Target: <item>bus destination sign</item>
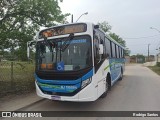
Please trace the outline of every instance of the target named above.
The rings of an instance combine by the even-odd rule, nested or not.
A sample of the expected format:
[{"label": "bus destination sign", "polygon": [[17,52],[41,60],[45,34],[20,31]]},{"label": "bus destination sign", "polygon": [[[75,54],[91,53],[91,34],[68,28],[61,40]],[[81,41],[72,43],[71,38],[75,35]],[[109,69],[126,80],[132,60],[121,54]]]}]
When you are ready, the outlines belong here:
[{"label": "bus destination sign", "polygon": [[71,24],[73,25],[60,26],[47,29],[43,30],[39,33],[39,39],[43,38],[43,36],[47,37],[51,37],[61,35],[75,33],[86,32],[87,28],[87,25],[85,24]]}]

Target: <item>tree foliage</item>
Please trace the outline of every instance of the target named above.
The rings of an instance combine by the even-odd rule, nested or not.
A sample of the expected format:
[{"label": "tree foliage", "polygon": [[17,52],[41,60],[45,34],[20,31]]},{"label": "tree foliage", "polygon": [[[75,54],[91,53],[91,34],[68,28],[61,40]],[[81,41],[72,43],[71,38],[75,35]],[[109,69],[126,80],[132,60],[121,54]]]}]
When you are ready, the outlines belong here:
[{"label": "tree foliage", "polygon": [[99,22],[98,24],[99,26],[105,33],[110,31],[112,27],[110,26],[108,22],[104,21],[103,22]]},{"label": "tree foliage", "polygon": [[[40,29],[40,25],[42,27],[47,27],[54,26],[56,22],[60,23],[64,23],[66,19],[64,18],[70,14],[62,14],[62,13],[59,6],[58,5],[58,1],[56,0],[1,0],[0,3],[0,45],[4,47],[5,49],[10,48],[18,48],[21,52],[21,54],[25,54],[24,57],[26,54],[26,42],[32,40],[35,33]],[[10,49],[13,50],[15,49]]]},{"label": "tree foliage", "polygon": [[128,49],[130,48],[126,48],[124,53],[126,57],[127,56],[130,56],[131,50]]},{"label": "tree foliage", "polygon": [[115,40],[120,44],[125,47],[126,45],[125,39],[124,41],[119,35],[118,35],[114,33],[111,33],[109,34],[110,36],[111,37]]}]

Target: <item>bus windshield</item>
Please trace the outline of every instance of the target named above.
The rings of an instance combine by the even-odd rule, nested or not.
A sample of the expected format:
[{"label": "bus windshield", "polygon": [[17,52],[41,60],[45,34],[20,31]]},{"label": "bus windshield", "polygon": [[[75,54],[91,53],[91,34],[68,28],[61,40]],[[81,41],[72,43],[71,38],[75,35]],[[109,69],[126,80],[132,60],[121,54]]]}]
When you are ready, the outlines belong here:
[{"label": "bus windshield", "polygon": [[[37,42],[36,51],[37,51],[36,60],[36,69],[39,70],[44,70],[63,71],[71,71],[83,69],[91,66],[92,65],[91,48],[91,40],[89,36],[74,36],[74,37],[72,40],[67,40],[68,39],[66,38],[62,38],[47,40],[47,42],[43,41],[41,41]],[[64,49],[62,50],[64,43],[69,45]],[[68,41],[66,43],[66,40]]]}]

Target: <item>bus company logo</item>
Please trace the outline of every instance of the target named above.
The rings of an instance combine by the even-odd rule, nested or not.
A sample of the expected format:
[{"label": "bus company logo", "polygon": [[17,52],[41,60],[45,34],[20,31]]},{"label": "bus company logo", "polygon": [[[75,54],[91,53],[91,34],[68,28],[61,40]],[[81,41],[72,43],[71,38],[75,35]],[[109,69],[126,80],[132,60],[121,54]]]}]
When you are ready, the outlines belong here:
[{"label": "bus company logo", "polygon": [[2,112],[2,117],[11,117],[11,112]]},{"label": "bus company logo", "polygon": [[61,89],[65,89],[65,86],[60,86]]},{"label": "bus company logo", "polygon": [[61,89],[77,89],[77,86],[60,86]]}]

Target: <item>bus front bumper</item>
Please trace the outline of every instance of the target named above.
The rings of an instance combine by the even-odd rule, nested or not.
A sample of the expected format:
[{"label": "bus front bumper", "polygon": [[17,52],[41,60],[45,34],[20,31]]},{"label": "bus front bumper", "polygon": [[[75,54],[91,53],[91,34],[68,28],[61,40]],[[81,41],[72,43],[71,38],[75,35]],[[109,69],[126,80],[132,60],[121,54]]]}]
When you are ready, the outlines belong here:
[{"label": "bus front bumper", "polygon": [[90,84],[77,93],[76,95],[72,96],[58,96],[45,94],[41,91],[36,82],[35,83],[36,87],[36,91],[37,95],[43,98],[51,99],[52,100],[67,101],[83,102],[84,100],[84,102],[87,101],[85,102],[90,101],[95,101],[97,98],[97,90],[94,86]]}]

